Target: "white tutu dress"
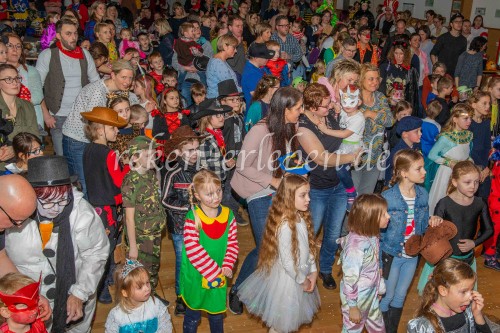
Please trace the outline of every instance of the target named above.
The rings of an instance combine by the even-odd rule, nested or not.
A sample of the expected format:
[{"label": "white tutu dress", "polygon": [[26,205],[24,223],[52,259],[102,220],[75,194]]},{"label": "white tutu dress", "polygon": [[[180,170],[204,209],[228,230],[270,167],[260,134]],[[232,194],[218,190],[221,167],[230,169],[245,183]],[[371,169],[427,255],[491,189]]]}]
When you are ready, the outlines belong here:
[{"label": "white tutu dress", "polygon": [[279,256],[269,274],[260,270],[256,271],[245,280],[238,289],[238,296],[250,313],[261,318],[267,326],[284,333],[297,331],[301,325],[311,322],[320,305],[319,293],[316,287],[312,293],[303,292],[302,284],[308,275],[317,270],[313,256],[309,252],[308,236],[306,223],[302,220],[297,225],[297,232],[299,252],[299,263],[296,271],[293,259],[292,248],[291,231],[286,223],[278,231]]}]

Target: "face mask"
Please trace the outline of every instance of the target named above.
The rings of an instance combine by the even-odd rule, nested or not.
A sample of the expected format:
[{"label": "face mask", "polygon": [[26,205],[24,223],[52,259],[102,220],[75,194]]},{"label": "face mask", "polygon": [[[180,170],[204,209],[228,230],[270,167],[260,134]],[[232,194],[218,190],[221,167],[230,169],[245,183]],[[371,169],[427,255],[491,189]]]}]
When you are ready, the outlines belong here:
[{"label": "face mask", "polygon": [[346,88],[346,93],[341,90],[340,91],[341,103],[342,107],[347,108],[352,108],[356,107],[359,103],[359,95],[360,93],[359,88],[353,85],[348,85]]},{"label": "face mask", "polygon": [[37,318],[39,313],[39,310],[37,305],[36,308],[28,309],[15,309],[15,311],[13,311],[10,306],[9,309],[11,312],[11,319],[16,323],[25,325],[33,323]]},{"label": "face mask", "polygon": [[[40,280],[37,282],[31,283],[11,294],[5,294],[0,292],[0,299],[8,308],[11,313],[11,318],[14,322],[25,325],[33,323],[37,319],[39,312],[38,304],[39,298],[39,292]],[[25,308],[19,309],[15,306],[19,304],[25,305]]]}]

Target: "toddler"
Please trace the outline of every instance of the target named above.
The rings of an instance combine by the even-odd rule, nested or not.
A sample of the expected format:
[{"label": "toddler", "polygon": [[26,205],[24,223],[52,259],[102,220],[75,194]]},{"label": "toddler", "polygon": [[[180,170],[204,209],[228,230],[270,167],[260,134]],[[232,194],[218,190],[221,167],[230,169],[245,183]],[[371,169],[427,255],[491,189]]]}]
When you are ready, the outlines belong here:
[{"label": "toddler", "polygon": [[141,59],[145,59],[146,55],[141,49],[139,42],[135,41],[132,41],[132,33],[130,29],[128,28],[123,28],[120,32],[120,37],[122,41],[120,42],[119,47],[119,54],[122,59],[125,55],[125,51],[129,48],[133,48],[137,50]]}]

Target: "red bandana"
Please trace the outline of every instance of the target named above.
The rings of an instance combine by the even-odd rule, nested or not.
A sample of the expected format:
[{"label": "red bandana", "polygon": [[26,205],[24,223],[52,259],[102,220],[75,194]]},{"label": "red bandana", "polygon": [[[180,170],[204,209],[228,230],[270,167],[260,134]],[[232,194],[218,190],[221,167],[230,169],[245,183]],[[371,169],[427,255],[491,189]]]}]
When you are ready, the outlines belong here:
[{"label": "red bandana", "polygon": [[74,50],[70,51],[63,48],[61,42],[58,40],[56,43],[56,45],[61,52],[69,57],[76,59],[82,59],[84,58],[84,54],[81,48],[82,47],[77,46]]},{"label": "red bandana", "polygon": [[213,135],[217,142],[218,147],[219,147],[222,154],[225,155],[225,151],[226,147],[224,139],[222,130],[220,129],[212,129],[206,128],[206,131],[211,134]]}]

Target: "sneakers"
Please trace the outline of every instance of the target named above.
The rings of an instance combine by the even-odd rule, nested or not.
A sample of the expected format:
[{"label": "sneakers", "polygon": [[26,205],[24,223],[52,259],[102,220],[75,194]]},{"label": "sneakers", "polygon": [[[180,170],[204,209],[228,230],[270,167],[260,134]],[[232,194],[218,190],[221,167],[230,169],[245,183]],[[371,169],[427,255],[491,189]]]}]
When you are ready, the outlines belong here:
[{"label": "sneakers", "polygon": [[174,310],[174,314],[177,316],[181,316],[185,315],[186,309],[186,305],[181,297],[178,296],[176,301],[176,305]]},{"label": "sneakers", "polygon": [[161,297],[155,292],[154,295],[155,299],[156,298],[164,304],[164,305],[168,307],[170,303],[169,302],[169,301]]},{"label": "sneakers", "polygon": [[357,196],[357,192],[355,190],[351,192],[347,192],[346,190],[347,198],[347,210],[349,213],[352,208],[352,206]]},{"label": "sneakers", "polygon": [[107,285],[105,285],[98,297],[98,301],[102,304],[111,304],[113,300],[112,301],[112,297],[109,291],[109,289]]},{"label": "sneakers", "polygon": [[497,260],[495,256],[491,256],[485,255],[484,267],[492,269],[499,271],[500,271],[500,264]]},{"label": "sneakers", "polygon": [[327,289],[331,290],[336,289],[337,286],[335,281],[331,273],[319,273],[319,277],[321,278],[323,282],[323,286]]},{"label": "sneakers", "polygon": [[231,312],[236,315],[241,315],[243,312],[243,304],[239,299],[236,288],[233,286],[230,291],[229,293],[228,300],[228,307],[230,311]]}]

